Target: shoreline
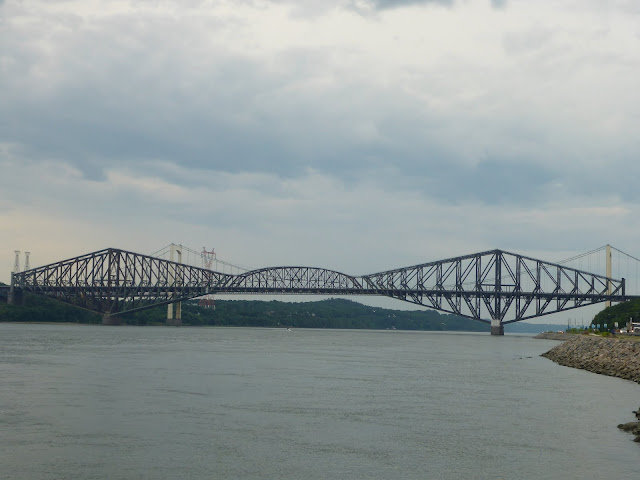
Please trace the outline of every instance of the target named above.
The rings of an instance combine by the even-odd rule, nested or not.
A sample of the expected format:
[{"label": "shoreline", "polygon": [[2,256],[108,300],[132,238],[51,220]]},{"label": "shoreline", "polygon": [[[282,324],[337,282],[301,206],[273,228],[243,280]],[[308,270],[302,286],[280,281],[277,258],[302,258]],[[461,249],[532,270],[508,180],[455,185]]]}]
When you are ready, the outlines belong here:
[{"label": "shoreline", "polygon": [[533,338],[556,340],[563,342],[541,355],[561,365],[632,381],[640,384],[640,341],[635,337],[614,336],[608,337],[603,337],[596,335],[572,334],[551,332],[537,335]]},{"label": "shoreline", "polygon": [[[542,339],[557,340],[563,342],[540,355],[560,365],[581,369],[595,373],[619,378],[640,384],[640,342],[634,337],[617,336],[613,337],[603,337],[596,335],[573,334],[550,332],[537,335],[533,338]],[[633,412],[639,421],[618,425],[619,428],[635,435],[634,442],[640,442],[640,408]]]}]

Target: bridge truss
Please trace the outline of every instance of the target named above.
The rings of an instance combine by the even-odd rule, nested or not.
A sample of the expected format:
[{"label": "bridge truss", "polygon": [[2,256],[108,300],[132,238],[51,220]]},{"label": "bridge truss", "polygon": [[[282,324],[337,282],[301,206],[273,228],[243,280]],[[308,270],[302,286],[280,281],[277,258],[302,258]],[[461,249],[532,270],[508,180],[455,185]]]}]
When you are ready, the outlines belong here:
[{"label": "bridge truss", "polygon": [[12,288],[17,287],[25,292],[42,295],[83,308],[109,315],[140,310],[208,294],[211,285],[222,285],[230,280],[231,276],[158,258],[110,248],[33,269],[12,275]]},{"label": "bridge truss", "polygon": [[236,274],[222,273],[117,249],[110,248],[29,270],[12,275],[12,290],[43,295],[110,316],[217,293],[269,294],[370,295],[381,295],[486,322],[498,327],[509,323],[606,301],[623,301],[632,297],[625,296],[625,280],[617,280],[556,264],[499,250],[494,250],[361,276],[352,276],[331,270],[308,267],[272,267]]},{"label": "bridge truss", "polygon": [[625,300],[625,280],[617,280],[528,257],[499,250],[487,251],[364,276],[366,285],[380,294],[443,311],[487,322],[498,320],[502,325],[610,300],[617,301]]}]

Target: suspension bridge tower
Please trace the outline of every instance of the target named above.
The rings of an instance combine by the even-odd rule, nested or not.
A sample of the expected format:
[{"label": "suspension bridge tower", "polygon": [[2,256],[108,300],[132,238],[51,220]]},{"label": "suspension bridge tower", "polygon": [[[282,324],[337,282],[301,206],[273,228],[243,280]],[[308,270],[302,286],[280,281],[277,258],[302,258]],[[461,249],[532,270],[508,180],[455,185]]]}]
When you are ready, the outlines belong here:
[{"label": "suspension bridge tower", "polygon": [[[210,250],[212,251],[207,251],[204,246],[201,253],[202,259],[202,267],[208,270],[213,270],[213,263],[216,258],[215,249]],[[215,300],[213,295],[209,294],[201,298],[199,302],[199,306],[207,308],[215,309]]]},{"label": "suspension bridge tower", "polygon": [[[169,285],[176,287],[177,269],[177,265],[182,262],[182,245],[176,245],[172,243],[170,246],[170,261],[175,263],[170,264],[169,271]],[[180,301],[173,303],[169,303],[167,309],[167,316],[166,325],[171,326],[178,326],[182,325],[181,310],[181,302]],[[171,294],[173,298],[174,293]],[[175,312],[173,311],[175,306]]]},{"label": "suspension bridge tower", "polygon": [[[606,266],[607,288],[607,295],[611,295],[612,287],[611,278],[612,280],[612,254],[611,245],[607,244],[606,247]],[[608,299],[605,303],[605,307],[610,307],[612,302]]]},{"label": "suspension bridge tower", "polygon": [[[7,303],[14,305],[22,305],[24,302],[24,296],[22,290],[16,289],[15,280],[15,276],[21,272],[20,263],[20,255],[21,251],[15,249],[14,253],[15,253],[14,265],[13,269],[11,273],[11,282],[10,289],[8,294]],[[29,256],[30,252],[25,252],[26,255],[25,270],[29,270]]]},{"label": "suspension bridge tower", "polygon": [[15,250],[14,253],[15,253],[14,266],[12,272],[12,273],[16,273],[16,274],[20,272],[20,253],[22,253],[18,250]]}]

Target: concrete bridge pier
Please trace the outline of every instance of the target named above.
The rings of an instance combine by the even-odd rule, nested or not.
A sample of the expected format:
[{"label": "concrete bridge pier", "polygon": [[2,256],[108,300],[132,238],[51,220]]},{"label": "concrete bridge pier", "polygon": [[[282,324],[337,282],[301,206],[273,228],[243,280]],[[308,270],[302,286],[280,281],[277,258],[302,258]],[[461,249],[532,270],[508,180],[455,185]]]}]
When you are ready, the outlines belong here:
[{"label": "concrete bridge pier", "polygon": [[491,319],[491,335],[502,336],[504,335],[504,327],[501,320],[499,319]]},{"label": "concrete bridge pier", "polygon": [[122,324],[121,320],[119,317],[110,315],[111,314],[104,314],[102,318],[102,325],[107,325],[118,326]]},{"label": "concrete bridge pier", "polygon": [[13,288],[11,288],[8,294],[7,299],[7,304],[12,305],[24,306],[24,293],[22,290],[18,290]]},{"label": "concrete bridge pier", "polygon": [[24,293],[22,289],[16,287],[16,282],[15,275],[12,271],[11,276],[11,282],[9,291],[7,295],[7,304],[12,305],[24,306]]},{"label": "concrete bridge pier", "polygon": [[[168,307],[167,317],[166,324],[168,326],[182,326],[181,313],[181,302],[177,302],[174,304],[169,304]],[[175,313],[174,310],[174,305],[175,307]]]}]

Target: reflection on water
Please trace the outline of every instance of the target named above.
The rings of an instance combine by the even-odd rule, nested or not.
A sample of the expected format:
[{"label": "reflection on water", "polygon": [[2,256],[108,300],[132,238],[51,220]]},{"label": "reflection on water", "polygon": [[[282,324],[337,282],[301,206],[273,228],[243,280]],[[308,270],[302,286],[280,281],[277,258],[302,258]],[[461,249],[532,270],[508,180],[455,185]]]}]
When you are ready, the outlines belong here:
[{"label": "reflection on water", "polygon": [[640,387],[633,383],[558,366],[538,355],[556,343],[525,337],[390,331],[287,330],[283,329],[126,327],[0,324],[0,477],[27,479],[85,478],[290,479],[368,478],[373,479],[554,479],[639,478],[640,447],[615,426],[633,419],[630,411],[638,407]]}]

